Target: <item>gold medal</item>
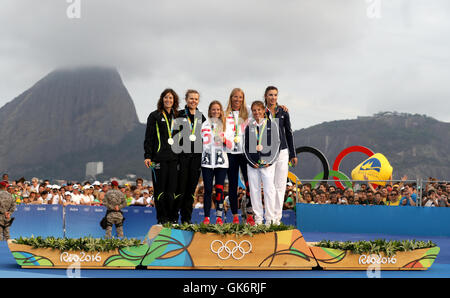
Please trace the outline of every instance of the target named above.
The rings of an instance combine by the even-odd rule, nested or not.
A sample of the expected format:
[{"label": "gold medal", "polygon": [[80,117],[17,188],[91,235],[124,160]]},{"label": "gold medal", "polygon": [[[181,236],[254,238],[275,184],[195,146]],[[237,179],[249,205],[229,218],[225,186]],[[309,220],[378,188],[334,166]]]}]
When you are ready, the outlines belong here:
[{"label": "gold medal", "polygon": [[262,151],[263,150],[263,146],[259,144],[259,145],[256,146],[256,151]]},{"label": "gold medal", "polygon": [[240,143],[240,137],[239,136],[235,136],[234,141],[236,143]]}]

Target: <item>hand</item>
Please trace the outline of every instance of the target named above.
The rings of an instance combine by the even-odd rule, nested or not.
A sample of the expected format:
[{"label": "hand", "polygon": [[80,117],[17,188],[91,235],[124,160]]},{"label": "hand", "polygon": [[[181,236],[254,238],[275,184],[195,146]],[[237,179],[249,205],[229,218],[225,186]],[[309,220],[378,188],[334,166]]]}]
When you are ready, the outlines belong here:
[{"label": "hand", "polygon": [[118,205],[117,204],[114,208],[115,211],[119,211],[120,210]]},{"label": "hand", "polygon": [[9,212],[5,212],[5,217],[6,219],[10,219],[11,214]]},{"label": "hand", "polygon": [[282,108],[284,112],[288,112],[289,111],[287,107],[283,105],[280,105],[278,106]]},{"label": "hand", "polygon": [[151,165],[152,164],[151,159],[145,159],[144,162],[147,168],[149,168]]},{"label": "hand", "polygon": [[291,163],[294,168],[296,166],[298,162],[298,158],[296,157],[295,157],[291,159]]}]

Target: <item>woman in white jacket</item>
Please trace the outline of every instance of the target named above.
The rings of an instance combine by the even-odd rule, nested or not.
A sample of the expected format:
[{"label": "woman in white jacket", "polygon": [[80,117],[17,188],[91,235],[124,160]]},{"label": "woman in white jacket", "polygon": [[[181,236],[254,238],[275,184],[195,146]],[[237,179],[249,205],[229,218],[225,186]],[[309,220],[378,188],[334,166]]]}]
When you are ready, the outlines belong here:
[{"label": "woman in white jacket", "polygon": [[203,146],[201,165],[202,174],[204,186],[204,209],[205,217],[203,223],[210,224],[210,211],[211,207],[213,184],[215,189],[216,224],[223,224],[223,208],[224,196],[223,191],[224,183],[228,168],[228,159],[225,147],[224,140],[225,120],[223,108],[219,101],[212,101],[209,106],[208,111],[208,119],[203,123],[201,131]]}]

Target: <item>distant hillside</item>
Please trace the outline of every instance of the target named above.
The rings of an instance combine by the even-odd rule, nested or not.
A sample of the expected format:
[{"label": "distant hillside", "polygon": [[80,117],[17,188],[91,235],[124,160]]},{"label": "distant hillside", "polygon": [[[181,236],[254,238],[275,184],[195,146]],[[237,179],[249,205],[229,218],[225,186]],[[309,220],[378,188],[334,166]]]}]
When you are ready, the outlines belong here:
[{"label": "distant hillside", "polygon": [[0,157],[0,169],[13,175],[47,177],[51,178],[68,177],[84,177],[85,162],[94,161],[98,152],[105,151],[117,153],[113,162],[104,166],[108,169],[114,168],[122,163],[125,156],[136,148],[125,149],[121,152],[116,152],[115,148],[124,142],[124,138],[143,129],[138,120],[134,104],[116,69],[101,67],[80,67],[55,70],[36,83],[36,84],[0,109]]},{"label": "distant hillside", "polygon": [[[12,178],[24,176],[29,179],[33,176],[43,178],[80,180],[85,178],[86,162],[104,161],[104,173],[97,179],[106,179],[110,177],[124,177],[128,174],[133,174],[150,179],[150,172],[143,164],[143,143],[145,131],[145,124],[139,123],[133,102],[116,69],[101,67],[81,67],[55,70],[36,83],[36,84],[0,109],[0,172],[8,172]],[[394,178],[398,179],[406,173],[410,179],[434,177],[450,180],[450,123],[441,122],[427,116],[393,113],[378,113],[372,117],[360,117],[356,119],[327,122],[294,132],[296,146],[312,146],[323,152],[328,159],[331,167],[337,155],[345,148],[355,145],[365,146],[386,156],[394,168]],[[299,165],[293,170],[301,179],[311,179],[323,169],[315,156],[303,152],[299,157]],[[344,158],[340,169],[349,176],[352,169],[367,157],[360,153],[353,153]]]},{"label": "distant hillside", "polygon": [[[350,146],[357,145],[368,147],[374,152],[384,154],[390,162],[394,169],[394,179],[400,179],[405,173],[410,179],[434,177],[445,179],[450,179],[450,123],[441,122],[426,116],[392,112],[377,113],[372,117],[360,117],[356,119],[327,122],[294,132],[296,146],[311,146],[320,150],[328,158],[331,168],[336,157],[342,150]],[[310,179],[323,170],[321,163],[310,153],[299,154],[300,164],[294,171],[299,177]],[[351,170],[368,156],[361,153],[351,153],[342,161],[340,169],[350,177]]]}]

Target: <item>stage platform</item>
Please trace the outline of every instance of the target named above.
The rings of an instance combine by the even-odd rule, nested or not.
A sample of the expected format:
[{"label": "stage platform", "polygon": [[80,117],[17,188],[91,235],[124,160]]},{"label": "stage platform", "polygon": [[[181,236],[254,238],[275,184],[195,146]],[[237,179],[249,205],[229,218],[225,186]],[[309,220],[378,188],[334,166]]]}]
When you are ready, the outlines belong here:
[{"label": "stage platform", "polygon": [[[366,271],[327,271],[319,270],[297,271],[260,271],[248,270],[244,271],[228,270],[113,270],[104,270],[84,269],[79,272],[80,278],[196,278],[253,278],[257,279],[266,278],[367,278]],[[431,240],[437,244],[441,250],[435,262],[432,267],[425,271],[380,271],[380,278],[450,278],[450,237],[434,237],[375,234],[326,233],[308,232],[303,232],[306,241],[311,242],[319,241],[324,239],[329,240],[350,241],[381,239],[402,239]],[[67,269],[23,269],[18,266],[9,250],[6,241],[0,241],[0,278],[67,278]]]}]

